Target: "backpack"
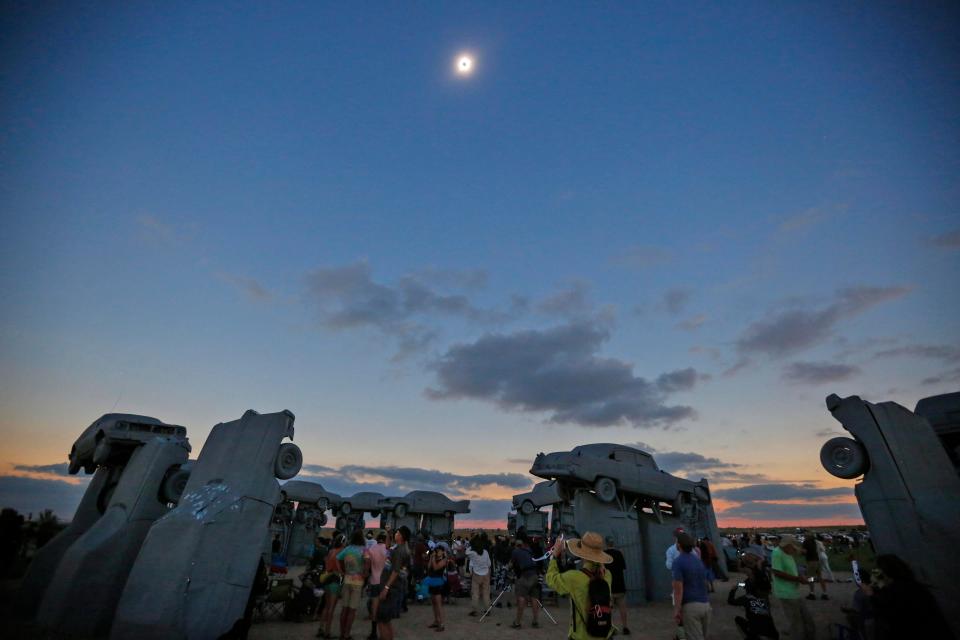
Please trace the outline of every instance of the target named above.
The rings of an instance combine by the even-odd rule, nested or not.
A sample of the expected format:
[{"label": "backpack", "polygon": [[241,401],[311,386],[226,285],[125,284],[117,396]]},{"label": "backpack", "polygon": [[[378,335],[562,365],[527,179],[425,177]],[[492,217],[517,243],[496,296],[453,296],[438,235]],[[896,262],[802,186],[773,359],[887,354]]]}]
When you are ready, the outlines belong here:
[{"label": "backpack", "polygon": [[612,615],[610,586],[604,578],[604,573],[601,569],[594,572],[582,570],[590,579],[588,586],[586,615],[577,611],[584,622],[587,633],[590,637],[607,638],[612,630]]}]

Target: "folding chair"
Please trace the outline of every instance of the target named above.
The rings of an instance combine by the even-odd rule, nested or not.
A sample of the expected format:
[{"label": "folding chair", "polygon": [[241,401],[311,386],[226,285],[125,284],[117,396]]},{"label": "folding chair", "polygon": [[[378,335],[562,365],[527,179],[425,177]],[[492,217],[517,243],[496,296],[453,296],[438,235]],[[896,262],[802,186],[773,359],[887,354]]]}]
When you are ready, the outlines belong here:
[{"label": "folding chair", "polygon": [[261,620],[265,621],[271,616],[278,616],[283,619],[285,613],[286,605],[292,600],[295,594],[294,580],[274,578],[270,582],[269,590],[263,599],[260,601],[258,609],[260,613]]}]

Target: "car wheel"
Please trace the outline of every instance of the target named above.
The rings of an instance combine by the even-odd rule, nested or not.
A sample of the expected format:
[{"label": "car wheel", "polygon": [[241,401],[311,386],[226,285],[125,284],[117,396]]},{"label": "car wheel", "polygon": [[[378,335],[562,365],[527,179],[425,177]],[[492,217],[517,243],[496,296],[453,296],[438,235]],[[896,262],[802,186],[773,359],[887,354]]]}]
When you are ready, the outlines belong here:
[{"label": "car wheel", "polygon": [[182,496],[190,476],[190,472],[183,469],[177,469],[168,475],[161,486],[161,497],[164,502],[178,503]]},{"label": "car wheel", "polygon": [[616,484],[612,479],[601,477],[596,480],[594,486],[594,490],[598,498],[603,502],[609,503],[614,501],[617,496],[617,488]]},{"label": "car wheel", "polygon": [[396,505],[394,509],[394,513],[397,518],[402,518],[406,516],[408,512],[408,508],[406,504],[401,503]]},{"label": "car wheel", "polygon": [[375,510],[370,512],[371,517],[376,518],[380,516],[380,512],[379,510]]},{"label": "car wheel", "polygon": [[863,475],[869,468],[869,459],[863,445],[854,439],[843,437],[838,437],[828,440],[822,447],[820,453],[821,464],[828,472],[837,477],[845,479],[852,479]]},{"label": "car wheel", "polygon": [[347,516],[352,512],[352,508],[350,502],[345,502],[340,505],[339,510],[339,514],[343,516]]},{"label": "car wheel", "polygon": [[531,515],[535,511],[535,507],[530,500],[524,500],[520,508],[521,513],[525,515]]},{"label": "car wheel", "polygon": [[298,474],[301,469],[303,462],[303,456],[299,447],[292,443],[283,443],[280,446],[275,459],[274,471],[275,477],[282,480],[286,480],[292,478]]}]

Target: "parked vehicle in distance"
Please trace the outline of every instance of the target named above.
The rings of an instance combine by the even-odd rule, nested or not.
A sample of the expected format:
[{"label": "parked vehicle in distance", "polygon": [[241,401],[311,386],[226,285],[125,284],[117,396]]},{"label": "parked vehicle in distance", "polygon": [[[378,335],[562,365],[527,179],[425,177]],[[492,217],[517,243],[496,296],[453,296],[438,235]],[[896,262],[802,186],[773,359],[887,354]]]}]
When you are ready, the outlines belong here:
[{"label": "parked vehicle in distance", "polygon": [[562,496],[564,485],[591,487],[599,500],[613,503],[619,492],[640,496],[645,496],[673,504],[686,498],[709,504],[710,496],[707,488],[691,481],[671,475],[659,469],[652,455],[641,450],[618,444],[600,443],[578,446],[568,452],[538,453],[529,473],[542,478],[558,480]]}]

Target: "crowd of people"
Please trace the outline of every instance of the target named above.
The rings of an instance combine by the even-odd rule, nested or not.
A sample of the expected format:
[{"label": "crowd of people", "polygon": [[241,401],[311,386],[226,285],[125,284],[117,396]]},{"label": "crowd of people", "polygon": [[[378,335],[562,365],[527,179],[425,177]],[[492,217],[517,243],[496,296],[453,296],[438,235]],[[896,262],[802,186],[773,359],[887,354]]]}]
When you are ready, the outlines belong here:
[{"label": "crowd of people", "polygon": [[[308,574],[320,597],[313,609],[319,622],[317,637],[351,639],[360,614],[369,622],[368,640],[393,640],[393,622],[405,613],[412,601],[429,601],[433,616],[425,631],[444,632],[449,624],[465,624],[465,619],[449,616],[446,607],[454,597],[471,598],[466,615],[483,621],[497,606],[514,606],[510,628],[540,627],[544,595],[570,596],[569,638],[576,640],[630,634],[625,598],[627,561],[612,538],[589,532],[576,539],[543,540],[525,535],[489,537],[484,531],[446,541],[411,533],[406,526],[393,531],[355,531],[348,537],[337,533],[332,540],[318,538]],[[793,535],[732,537],[724,540],[738,547],[739,568],[745,578],[730,588],[725,602],[744,611],[733,620],[745,638],[779,640],[781,633],[774,622],[773,603],[779,603],[793,640],[815,640],[817,633],[807,600],[829,600],[827,583],[835,581],[822,540],[808,531],[802,538]],[[929,637],[952,638],[933,597],[914,577],[908,566],[895,556],[878,556],[875,571],[863,574],[850,607],[845,607],[848,637],[869,640],[902,638],[908,629],[930,629]],[[673,616],[678,636],[695,640],[710,638],[712,610],[710,598],[716,578],[726,579],[714,544],[678,528],[665,554],[665,564],[672,577]]]},{"label": "crowd of people", "polygon": [[[625,564],[623,554],[615,548],[611,537],[605,541],[594,534],[586,534],[582,541],[568,540],[546,552],[540,539],[520,533],[512,538],[500,534],[492,539],[484,532],[477,532],[468,540],[459,535],[449,542],[411,533],[406,526],[393,531],[355,531],[348,537],[338,533],[331,539],[317,537],[313,558],[303,580],[318,598],[309,608],[320,622],[316,637],[352,639],[359,611],[364,608],[369,625],[368,640],[393,640],[393,621],[403,615],[413,601],[429,600],[434,618],[426,629],[443,633],[450,621],[445,608],[452,597],[470,597],[468,616],[484,620],[496,607],[513,606],[511,628],[540,627],[544,591],[571,596],[575,608],[590,609],[586,592],[581,592],[581,583],[592,579],[573,563],[582,562],[587,571],[601,568],[611,588],[603,608],[606,612],[620,611],[620,634],[630,634],[627,624]],[[571,620],[571,638],[589,638],[582,626]],[[550,569],[562,548],[571,552],[559,568]],[[604,564],[595,566],[589,564],[595,549],[603,553]]]}]

